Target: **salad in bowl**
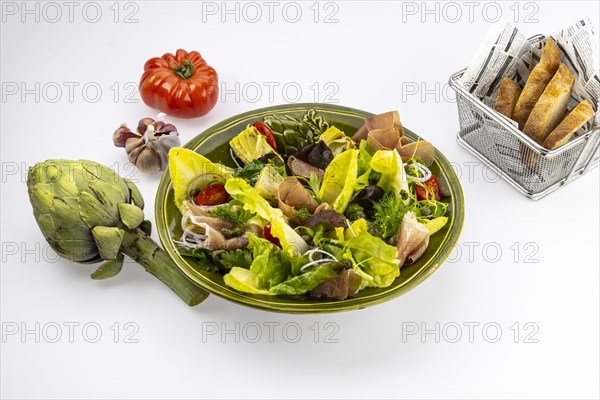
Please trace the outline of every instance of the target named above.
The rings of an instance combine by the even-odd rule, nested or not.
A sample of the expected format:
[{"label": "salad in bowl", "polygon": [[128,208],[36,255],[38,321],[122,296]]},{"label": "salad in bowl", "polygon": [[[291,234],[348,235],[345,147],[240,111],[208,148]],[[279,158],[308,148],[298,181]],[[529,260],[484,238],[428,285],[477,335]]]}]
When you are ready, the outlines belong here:
[{"label": "salad in bowl", "polygon": [[174,193],[173,200],[181,215],[181,235],[173,240],[180,256],[193,259],[195,267],[200,271],[221,274],[225,286],[244,294],[268,296],[299,296],[335,300],[352,298],[368,288],[386,288],[393,284],[403,271],[426,253],[432,237],[446,225],[451,193],[445,181],[430,170],[436,158],[435,148],[427,141],[408,139],[396,111],[368,117],[356,132],[345,132],[311,109],[301,117],[271,115],[252,121],[229,142],[229,166],[185,148],[173,148],[169,153],[169,172]]}]

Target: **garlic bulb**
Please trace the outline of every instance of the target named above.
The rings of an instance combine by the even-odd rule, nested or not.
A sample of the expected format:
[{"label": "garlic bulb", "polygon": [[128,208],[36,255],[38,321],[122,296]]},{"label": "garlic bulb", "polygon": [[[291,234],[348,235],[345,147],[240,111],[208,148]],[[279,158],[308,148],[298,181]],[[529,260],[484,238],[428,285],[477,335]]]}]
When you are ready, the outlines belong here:
[{"label": "garlic bulb", "polygon": [[155,120],[151,118],[143,118],[138,122],[137,133],[133,132],[123,123],[113,134],[113,142],[116,147],[124,147],[127,153],[130,162],[136,165],[142,172],[149,173],[155,173],[164,170],[168,163],[168,153],[171,148],[180,146],[180,142],[177,131],[174,125],[170,124],[166,124],[161,120]]}]

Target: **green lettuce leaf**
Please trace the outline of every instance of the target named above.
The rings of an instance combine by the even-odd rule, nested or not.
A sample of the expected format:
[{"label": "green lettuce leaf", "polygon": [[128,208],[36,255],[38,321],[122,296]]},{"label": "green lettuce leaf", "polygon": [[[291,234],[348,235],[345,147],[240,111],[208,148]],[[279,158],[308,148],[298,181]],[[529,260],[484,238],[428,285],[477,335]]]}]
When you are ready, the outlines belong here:
[{"label": "green lettuce leaf", "polygon": [[354,149],[350,149],[345,151],[333,159],[326,169],[319,193],[319,197],[322,202],[326,202],[332,205],[335,210],[343,214],[354,192],[354,188],[357,178],[357,161],[359,150]]},{"label": "green lettuce leaf", "polygon": [[268,288],[285,281],[291,274],[291,265],[289,255],[280,248],[267,240],[258,237],[250,233],[246,233],[250,239],[248,247],[253,251],[253,261],[249,270],[262,279]]},{"label": "green lettuce leaf", "polygon": [[239,267],[249,269],[253,261],[253,256],[251,251],[246,248],[241,249],[231,250],[218,250],[213,252],[212,255],[213,260],[218,263],[226,270],[229,270],[234,267]]},{"label": "green lettuce leaf", "polygon": [[291,269],[291,273],[294,277],[295,276],[301,275],[301,268],[305,265],[310,262],[308,254],[304,254],[299,256],[294,257],[290,257]]},{"label": "green lettuce leaf", "polygon": [[181,256],[193,258],[196,262],[196,263],[191,264],[193,268],[201,271],[216,272],[219,270],[215,264],[209,250],[201,248],[195,248],[190,250],[184,249],[179,250],[179,253]]},{"label": "green lettuce leaf", "polygon": [[243,205],[244,209],[258,215],[258,216],[267,221],[275,219],[283,218],[283,214],[281,210],[276,208],[271,207],[267,200],[262,197],[257,190],[249,184],[244,179],[238,178],[227,179],[225,186],[226,191],[235,199],[239,200]]},{"label": "green lettuce leaf", "polygon": [[233,169],[219,163],[215,163],[191,150],[179,147],[175,147],[170,150],[168,155],[169,163],[169,171],[173,185],[175,196],[175,203],[181,212],[183,212],[183,201],[191,197],[194,190],[202,189],[215,180],[220,180],[224,181],[232,176],[235,171]]},{"label": "green lettuce leaf", "polygon": [[396,150],[378,150],[373,156],[370,162],[370,165],[373,170],[382,174],[377,184],[379,186],[384,190],[393,192],[396,197],[400,197],[402,191],[408,192],[408,183],[401,157]]},{"label": "green lettuce leaf", "polygon": [[371,144],[365,140],[361,140],[359,147],[359,153],[357,159],[357,180],[354,189],[355,191],[359,191],[370,184],[369,180],[372,170],[370,163],[375,150]]},{"label": "green lettuce leaf", "polygon": [[277,285],[270,288],[270,292],[275,294],[298,295],[304,294],[315,288],[321,284],[337,276],[339,268],[336,268],[342,263],[332,262],[330,263],[326,263],[315,266],[314,269],[297,276],[295,276]]},{"label": "green lettuce leaf", "polygon": [[244,179],[245,180],[252,184],[252,183],[256,182],[260,175],[265,165],[264,163],[258,160],[253,160],[252,162],[246,163],[240,171],[236,172],[235,177]]},{"label": "green lettuce leaf", "polygon": [[351,223],[349,227],[343,228],[345,227],[336,227],[335,230],[336,238],[339,242],[343,242],[351,239],[358,236],[361,233],[368,230],[367,222],[364,218],[359,218]]},{"label": "green lettuce leaf", "polygon": [[275,295],[268,290],[268,287],[263,279],[248,269],[237,267],[233,267],[230,272],[223,276],[225,284],[236,290],[247,293],[265,295]]},{"label": "green lettuce leaf", "polygon": [[[385,287],[389,286],[399,274],[400,270],[396,259],[397,255],[397,248],[387,244],[381,239],[370,234],[366,231],[362,231],[357,237],[351,239],[346,242],[346,247],[350,252],[353,259],[360,272],[355,268],[361,275],[366,283],[366,286]],[[360,273],[361,270],[364,274]]]}]

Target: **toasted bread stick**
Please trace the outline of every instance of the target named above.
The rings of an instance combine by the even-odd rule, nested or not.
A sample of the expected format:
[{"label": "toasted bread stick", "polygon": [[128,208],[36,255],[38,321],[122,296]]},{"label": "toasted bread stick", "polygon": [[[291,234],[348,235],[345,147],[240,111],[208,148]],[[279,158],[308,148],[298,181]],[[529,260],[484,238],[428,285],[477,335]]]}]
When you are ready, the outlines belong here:
[{"label": "toasted bread stick", "polygon": [[577,105],[560,123],[548,136],[543,142],[543,146],[551,150],[558,148],[568,142],[574,133],[578,130],[590,119],[596,114],[590,102],[586,100],[584,100]]},{"label": "toasted bread stick", "polygon": [[560,61],[560,54],[556,45],[551,36],[547,41],[542,51],[540,62],[534,67],[516,104],[512,119],[516,121],[519,125],[519,129],[523,129],[528,118],[538,100],[546,87],[559,67]]},{"label": "toasted bread stick", "polygon": [[540,144],[542,144],[551,131],[554,129],[563,118],[567,107],[574,82],[574,76],[565,64],[561,64],[559,68],[543,92],[531,113],[522,131]]},{"label": "toasted bread stick", "polygon": [[515,106],[519,97],[521,93],[521,89],[517,83],[510,79],[505,77],[502,81],[500,87],[498,94],[494,107],[494,109],[509,118],[512,118]]}]

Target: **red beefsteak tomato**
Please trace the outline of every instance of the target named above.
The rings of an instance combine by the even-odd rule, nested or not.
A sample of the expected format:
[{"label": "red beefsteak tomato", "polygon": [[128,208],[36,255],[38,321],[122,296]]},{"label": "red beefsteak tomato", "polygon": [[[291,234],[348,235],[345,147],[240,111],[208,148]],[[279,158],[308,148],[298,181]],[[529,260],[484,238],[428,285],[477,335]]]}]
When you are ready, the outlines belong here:
[{"label": "red beefsteak tomato", "polygon": [[142,99],[147,105],[163,112],[170,116],[181,118],[193,118],[205,115],[215,106],[218,98],[218,76],[216,71],[206,63],[198,51],[188,52],[179,48],[175,54],[167,53],[160,57],[151,58],[145,63],[144,72],[140,80],[139,89]]}]

